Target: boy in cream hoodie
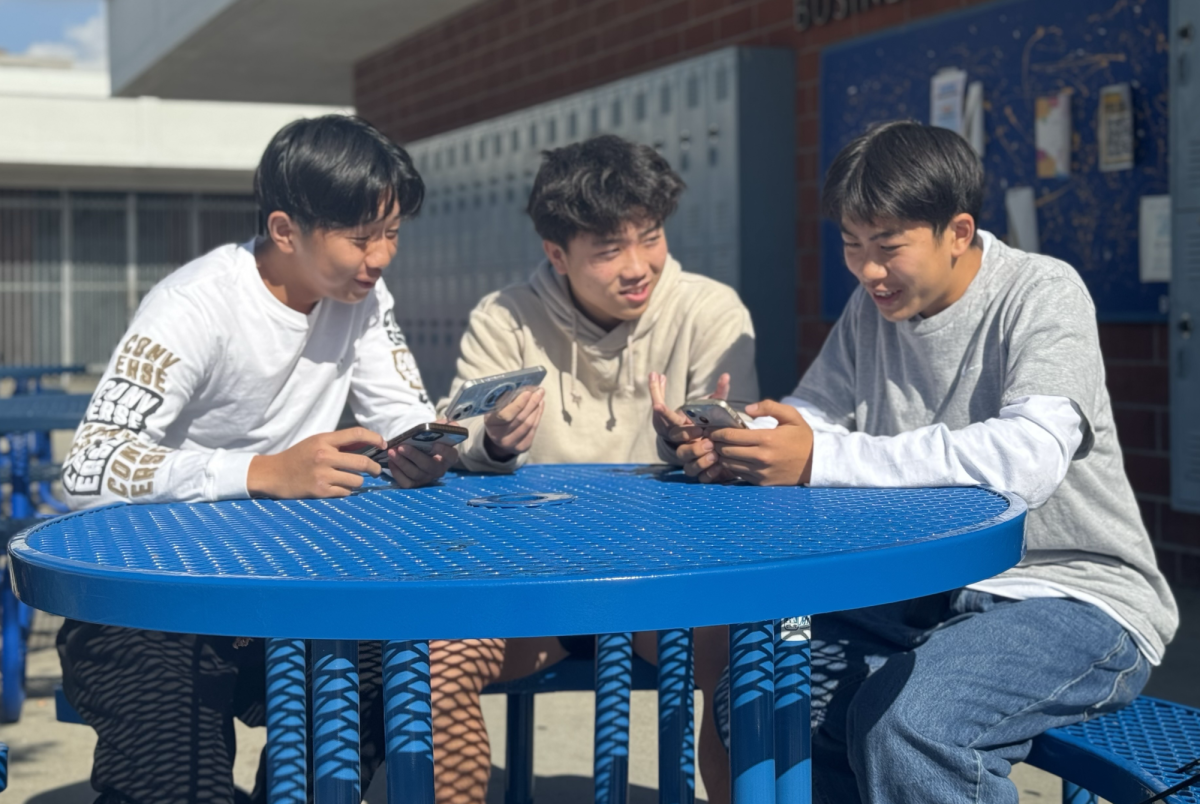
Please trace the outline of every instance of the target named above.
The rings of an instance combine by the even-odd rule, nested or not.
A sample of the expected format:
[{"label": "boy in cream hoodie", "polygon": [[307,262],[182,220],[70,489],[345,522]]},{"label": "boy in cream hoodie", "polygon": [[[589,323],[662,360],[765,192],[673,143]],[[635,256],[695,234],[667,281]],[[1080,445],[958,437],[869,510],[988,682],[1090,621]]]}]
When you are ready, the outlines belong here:
[{"label": "boy in cream hoodie", "polygon": [[[732,287],[686,271],[670,256],[663,227],[686,186],[664,158],[648,147],[607,135],[545,153],[527,208],[547,256],[527,281],[485,296],[471,313],[450,395],[468,380],[539,365],[548,369],[540,388],[525,390],[494,413],[464,422],[472,434],[460,447],[460,462],[472,470],[509,472],[526,463],[680,463],[664,438],[671,426],[683,423],[673,411],[687,399],[714,393],[740,404],[757,399],[754,333],[749,313]],[[593,637],[495,641],[505,655],[501,678],[517,678],[570,656],[593,656]],[[711,718],[705,716],[700,747],[702,772],[709,790],[727,788],[727,764]],[[697,629],[696,655],[728,650],[724,629]],[[635,637],[635,650],[653,660],[653,634]],[[697,661],[697,684],[708,697],[720,674],[708,679]]]}]

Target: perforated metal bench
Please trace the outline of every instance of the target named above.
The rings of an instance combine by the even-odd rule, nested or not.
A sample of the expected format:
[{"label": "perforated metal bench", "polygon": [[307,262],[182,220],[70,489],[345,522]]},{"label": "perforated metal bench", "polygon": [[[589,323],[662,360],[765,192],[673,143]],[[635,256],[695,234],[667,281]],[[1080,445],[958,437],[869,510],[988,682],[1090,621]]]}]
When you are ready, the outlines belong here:
[{"label": "perforated metal bench", "polygon": [[1116,804],[1138,804],[1153,799],[1171,804],[1200,804],[1200,786],[1187,787],[1160,799],[1155,797],[1178,786],[1200,771],[1200,710],[1179,704],[1143,696],[1121,711],[1104,715],[1083,723],[1050,731],[1035,740],[1028,763],[1064,779],[1063,804],[1094,804],[1098,795]]}]

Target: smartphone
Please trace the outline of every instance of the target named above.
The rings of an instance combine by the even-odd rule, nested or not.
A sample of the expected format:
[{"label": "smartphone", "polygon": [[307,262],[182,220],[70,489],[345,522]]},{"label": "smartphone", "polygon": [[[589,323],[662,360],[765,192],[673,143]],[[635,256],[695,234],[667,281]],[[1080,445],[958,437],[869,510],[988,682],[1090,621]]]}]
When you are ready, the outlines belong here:
[{"label": "smartphone", "polygon": [[742,416],[724,400],[704,398],[686,401],[678,410],[695,424],[708,428],[716,429],[723,428],[742,428],[746,426]]},{"label": "smartphone", "polygon": [[468,437],[470,431],[460,426],[431,422],[419,425],[390,440],[385,450],[375,447],[369,447],[359,452],[384,466],[388,465],[388,450],[403,444],[407,444],[428,453],[432,451],[432,445],[439,442],[454,445],[459,444]]},{"label": "smartphone", "polygon": [[493,410],[505,393],[526,387],[540,385],[546,374],[546,369],[540,365],[493,376],[465,381],[446,408],[447,418],[452,422],[488,413]]}]

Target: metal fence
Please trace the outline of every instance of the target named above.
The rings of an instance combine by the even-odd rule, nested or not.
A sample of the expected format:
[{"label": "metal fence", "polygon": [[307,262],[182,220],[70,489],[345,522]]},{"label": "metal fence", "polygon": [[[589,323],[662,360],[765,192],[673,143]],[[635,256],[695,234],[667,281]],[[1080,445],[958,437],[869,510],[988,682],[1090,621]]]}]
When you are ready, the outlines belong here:
[{"label": "metal fence", "polygon": [[0,364],[105,364],[142,298],[154,284],[179,266],[221,244],[248,240],[256,231],[257,207],[250,196],[0,190]]}]

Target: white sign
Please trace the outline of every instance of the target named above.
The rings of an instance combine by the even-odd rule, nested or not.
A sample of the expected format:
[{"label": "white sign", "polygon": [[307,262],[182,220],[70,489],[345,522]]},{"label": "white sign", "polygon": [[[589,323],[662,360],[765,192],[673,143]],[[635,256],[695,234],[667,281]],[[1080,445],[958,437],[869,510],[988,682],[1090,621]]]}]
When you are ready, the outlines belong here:
[{"label": "white sign", "polygon": [[955,68],[947,68],[937,73],[931,80],[931,100],[930,125],[951,130],[961,135],[964,133],[964,98],[967,76],[966,72]]},{"label": "white sign", "polygon": [[1039,249],[1039,235],[1034,192],[1032,187],[1025,186],[1007,189],[1005,200],[1008,222],[1008,245],[1027,252],[1037,253]]},{"label": "white sign", "polygon": [[1036,98],[1035,142],[1037,153],[1037,177],[1042,178],[1065,178],[1070,176],[1072,147],[1071,104],[1072,90],[1066,89],[1055,95]]},{"label": "white sign", "polygon": [[1171,206],[1169,194],[1156,196],[1143,196],[1140,200],[1139,242],[1140,258],[1140,279],[1142,283],[1171,281]]}]

